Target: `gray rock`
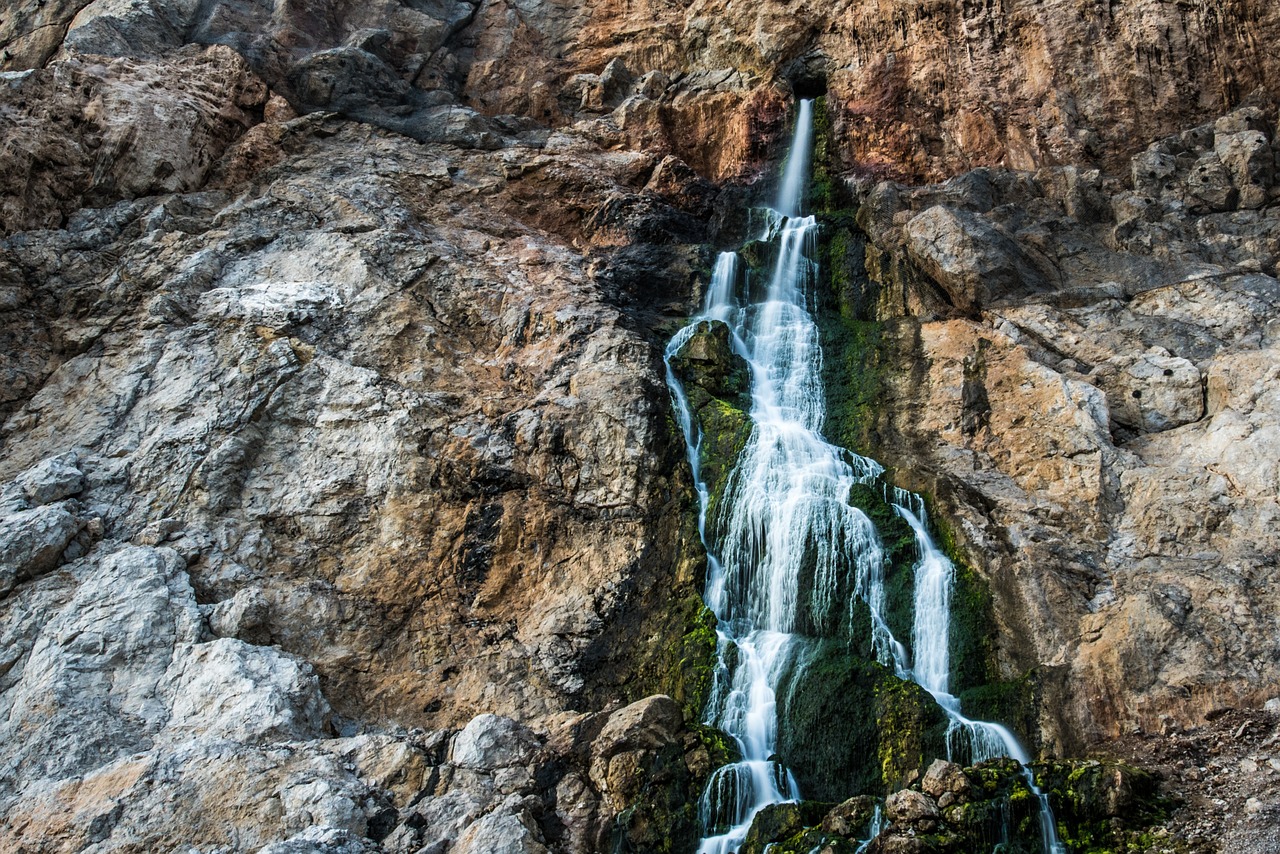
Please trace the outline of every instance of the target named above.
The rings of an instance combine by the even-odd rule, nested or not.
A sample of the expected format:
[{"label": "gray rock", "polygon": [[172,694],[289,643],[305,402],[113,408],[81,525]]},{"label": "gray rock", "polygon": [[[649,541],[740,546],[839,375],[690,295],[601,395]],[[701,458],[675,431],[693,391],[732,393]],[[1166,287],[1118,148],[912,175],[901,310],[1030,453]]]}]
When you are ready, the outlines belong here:
[{"label": "gray rock", "polygon": [[85,476],[79,466],[79,458],[76,453],[70,452],[43,461],[17,477],[14,482],[29,502],[35,505],[49,504],[77,494],[85,487]]},{"label": "gray rock", "polygon": [[458,839],[456,844],[451,850],[452,854],[544,854],[548,851],[536,829],[536,823],[527,810],[511,811],[500,809],[486,815],[471,825]]},{"label": "gray rock", "polygon": [[174,649],[173,660],[164,675],[160,693],[169,706],[168,728],[179,732],[246,743],[307,740],[322,736],[331,710],[319,691],[317,678],[308,665],[269,647],[253,646],[232,638],[221,638],[211,642],[181,645]]},{"label": "gray rock", "polygon": [[62,505],[46,505],[0,516],[0,596],[6,594],[21,582],[52,570],[61,562],[64,551],[82,527],[77,518]]},{"label": "gray rock", "polygon": [[220,637],[243,638],[263,625],[267,620],[269,613],[269,604],[260,588],[248,587],[237,591],[231,599],[218,603],[213,609],[209,617],[209,622],[212,632]]},{"label": "gray rock", "polygon": [[907,788],[889,795],[885,802],[885,813],[887,820],[898,826],[916,826],[926,830],[931,828],[941,816],[936,803],[932,798],[922,793]]},{"label": "gray rock", "polygon": [[1186,179],[1186,203],[1189,210],[1195,213],[1219,212],[1233,209],[1239,197],[1239,193],[1233,184],[1231,176],[1218,157],[1217,153],[1209,152],[1201,156],[1190,169]]},{"label": "gray rock", "polygon": [[452,761],[462,767],[482,771],[492,771],[510,766],[528,764],[538,749],[538,742],[533,733],[512,719],[492,714],[482,714],[472,719],[454,740],[452,751]]},{"label": "gray rock", "polygon": [[1157,354],[1143,354],[1137,357],[1119,357],[1096,368],[1092,376],[1105,391],[1111,417],[1116,423],[1147,433],[1159,432],[1200,420],[1205,412],[1205,399],[1201,372],[1187,359]]},{"label": "gray rock", "polygon": [[921,782],[921,788],[924,793],[936,799],[948,794],[952,795],[953,802],[957,797],[968,798],[972,789],[972,784],[959,765],[942,759],[935,759],[928,768]]},{"label": "gray rock", "polygon": [[1025,251],[994,223],[979,214],[938,205],[930,208],[912,218],[905,227],[906,250],[916,263],[940,285],[956,308],[963,312],[971,312],[1005,298],[1046,289],[1049,283]]}]

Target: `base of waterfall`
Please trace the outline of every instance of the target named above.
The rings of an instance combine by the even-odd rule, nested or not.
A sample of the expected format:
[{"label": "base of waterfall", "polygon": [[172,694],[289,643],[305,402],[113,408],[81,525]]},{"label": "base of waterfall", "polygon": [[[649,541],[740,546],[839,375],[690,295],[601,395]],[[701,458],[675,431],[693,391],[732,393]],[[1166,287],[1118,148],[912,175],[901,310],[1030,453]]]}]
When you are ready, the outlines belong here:
[{"label": "base of waterfall", "polygon": [[[1018,762],[1002,758],[967,767],[936,759],[916,782],[882,800],[864,794],[834,805],[809,801],[773,804],[760,810],[745,837],[732,850],[746,854],[856,854],[974,854],[997,851],[1001,854],[1034,854],[1039,851],[1039,806]],[[1155,778],[1133,767],[1119,762],[1078,761],[1037,764],[1036,773],[1062,808],[1069,850],[1144,851],[1152,841],[1148,824],[1162,818],[1169,805],[1160,798]]]}]

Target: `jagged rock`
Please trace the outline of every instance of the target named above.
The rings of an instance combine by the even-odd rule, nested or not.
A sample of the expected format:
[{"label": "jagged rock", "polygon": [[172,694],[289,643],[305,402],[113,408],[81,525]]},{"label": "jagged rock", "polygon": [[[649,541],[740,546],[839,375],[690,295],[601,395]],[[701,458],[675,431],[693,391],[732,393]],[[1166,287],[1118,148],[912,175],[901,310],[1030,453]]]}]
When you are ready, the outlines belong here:
[{"label": "jagged rock", "polygon": [[1156,354],[1115,357],[1094,369],[1090,376],[1106,393],[1111,418],[1117,423],[1148,433],[1158,432],[1198,421],[1204,414],[1204,393],[1201,373],[1188,359]]},{"label": "jagged rock", "polygon": [[657,751],[678,742],[683,723],[683,716],[679,705],[669,697],[659,695],[640,700],[609,715],[599,734],[591,743],[590,781],[619,808],[634,801],[645,781],[644,773]]},{"label": "jagged rock", "polygon": [[873,819],[877,805],[876,799],[867,795],[853,797],[832,808],[822,820],[821,830],[825,833],[849,837],[859,837]]},{"label": "jagged rock", "polygon": [[65,550],[82,527],[77,518],[62,505],[46,505],[0,516],[0,596],[6,594],[22,581],[50,571],[58,566]]},{"label": "jagged rock", "polygon": [[260,588],[249,587],[238,590],[232,598],[217,604],[209,615],[209,625],[214,634],[221,637],[243,638],[268,622],[270,606]]},{"label": "jagged rock", "polygon": [[539,854],[545,854],[548,850],[539,837],[534,820],[527,810],[509,811],[500,808],[486,815],[471,825],[458,839],[450,850],[459,854]]},{"label": "jagged rock", "polygon": [[529,730],[509,718],[491,714],[484,714],[476,717],[460,732],[453,743],[452,754],[453,762],[462,767],[483,771],[492,771],[509,766],[527,764],[538,748],[537,740]]},{"label": "jagged rock", "polygon": [[8,141],[4,166],[0,170],[0,227],[7,233],[26,228],[61,227],[67,216],[82,206],[100,206],[139,196],[198,190],[219,157],[254,121],[252,113],[266,102],[267,89],[238,54],[224,46],[185,50],[156,65],[123,58],[106,61],[74,57],[7,82],[0,89],[0,102],[6,105],[0,129]]},{"label": "jagged rock", "polygon": [[739,401],[749,391],[749,378],[748,369],[744,359],[734,351],[731,341],[732,331],[725,323],[713,320],[702,322],[685,345],[673,359],[673,365],[678,373],[699,386],[712,396],[731,401]]},{"label": "jagged rock", "polygon": [[971,796],[973,788],[960,765],[940,759],[935,759],[928,768],[921,782],[921,791],[937,800],[947,795],[951,796],[949,803],[963,802]]},{"label": "jagged rock", "polygon": [[937,205],[926,210],[911,219],[905,227],[906,249],[911,258],[942,287],[953,305],[962,312],[970,312],[1008,297],[1044,289],[1043,276],[1024,251],[995,225],[973,213]]},{"label": "jagged rock", "polygon": [[83,489],[85,481],[83,472],[79,467],[78,455],[72,452],[44,460],[14,479],[13,483],[28,501],[35,505],[46,505],[77,494]]},{"label": "jagged rock", "polygon": [[915,826],[927,831],[933,828],[941,815],[934,800],[921,792],[909,789],[903,789],[889,796],[885,802],[885,813],[888,820],[895,824],[905,826]]},{"label": "jagged rock", "polygon": [[171,696],[168,727],[210,737],[224,738],[243,743],[306,740],[323,735],[330,709],[319,692],[317,679],[306,665],[269,647],[255,647],[229,637],[175,648],[174,659],[165,674],[161,691]]}]

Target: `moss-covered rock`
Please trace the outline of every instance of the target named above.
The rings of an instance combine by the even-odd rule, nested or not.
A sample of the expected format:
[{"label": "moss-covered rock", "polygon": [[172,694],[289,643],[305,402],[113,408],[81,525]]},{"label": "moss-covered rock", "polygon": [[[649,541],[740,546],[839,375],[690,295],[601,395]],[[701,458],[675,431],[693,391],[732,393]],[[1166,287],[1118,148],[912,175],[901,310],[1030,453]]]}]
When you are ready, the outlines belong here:
[{"label": "moss-covered rock", "polygon": [[651,852],[655,854],[685,854],[694,850],[702,832],[696,806],[701,782],[690,771],[682,744],[674,743],[659,751],[646,769],[639,769],[643,775],[643,784],[630,806],[619,815],[614,824],[613,851],[618,852]]},{"label": "moss-covered rock", "polygon": [[1122,762],[1087,760],[1060,760],[1036,765],[1037,781],[1050,797],[1062,840],[1074,854],[1122,854],[1126,852],[1146,850],[1141,844],[1144,836],[1149,836],[1151,827],[1164,821],[1173,804],[1160,796],[1157,778],[1149,773]]},{"label": "moss-covered rock", "polygon": [[729,477],[751,433],[752,426],[748,412],[750,407],[750,377],[747,362],[732,349],[730,329],[720,321],[702,321],[687,343],[671,360],[672,369],[684,386],[689,405],[701,434],[699,459],[700,473],[709,493],[707,520],[714,527]]},{"label": "moss-covered rock", "polygon": [[696,603],[690,602],[689,606],[697,605],[696,616],[688,622],[686,631],[668,652],[669,676],[664,687],[667,694],[681,704],[686,722],[693,723],[700,719],[711,688],[717,663],[716,617],[702,602],[699,596]]},{"label": "moss-covered rock", "polygon": [[849,498],[851,504],[864,512],[876,527],[885,555],[884,578],[885,600],[885,622],[894,635],[905,647],[910,648],[914,615],[914,568],[918,560],[919,552],[914,532],[909,525],[884,498],[884,483],[856,484],[851,490]]},{"label": "moss-covered rock", "polygon": [[791,840],[819,824],[833,804],[810,801],[803,801],[798,803],[781,803],[767,806],[756,815],[739,854],[762,854],[769,845],[776,845],[769,851],[774,852],[779,850],[776,844]]},{"label": "moss-covered rock", "polygon": [[860,650],[845,641],[813,640],[780,681],[778,692],[779,733],[778,756],[795,776],[804,796],[834,802],[856,794],[883,793],[898,786],[914,772],[919,773],[931,758],[944,753],[945,716],[929,695],[915,684],[897,678],[886,668],[871,659],[866,648]]}]

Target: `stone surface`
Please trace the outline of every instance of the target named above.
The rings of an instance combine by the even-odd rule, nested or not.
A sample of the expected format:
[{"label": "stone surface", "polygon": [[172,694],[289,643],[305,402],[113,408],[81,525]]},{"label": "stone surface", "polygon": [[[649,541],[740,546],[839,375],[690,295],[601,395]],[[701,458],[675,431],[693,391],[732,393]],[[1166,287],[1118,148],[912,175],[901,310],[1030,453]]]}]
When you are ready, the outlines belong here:
[{"label": "stone surface", "polygon": [[[996,597],[995,658],[1004,676],[1031,674],[1041,696],[1040,749],[1077,752],[1136,730],[1177,732],[1226,707],[1261,705],[1277,680],[1272,573],[1277,543],[1275,314],[1280,304],[1274,91],[1280,11],[1252,0],[1215,7],[1129,0],[1087,8],[1068,3],[850,3],[827,9],[762,4],[251,3],[240,0],[47,0],[0,17],[0,658],[0,848],[57,850],[586,851],[692,842],[692,805],[715,752],[684,724],[674,693],[700,571],[682,444],[672,427],[660,356],[714,255],[746,232],[732,211],[768,190],[793,96],[823,93],[832,193],[858,206],[885,344],[903,367],[880,399],[875,453],[930,496]],[[710,329],[685,356],[723,470],[745,426],[740,371],[721,330]],[[1269,794],[1223,841],[1263,839],[1274,815]],[[893,834],[876,850],[918,850],[921,840]],[[964,786],[948,770],[948,812]]]},{"label": "stone surface", "polygon": [[504,767],[529,764],[538,746],[532,733],[509,718],[487,714],[478,716],[468,723],[457,736],[453,744],[452,753],[453,762],[462,767],[491,772]]},{"label": "stone surface", "polygon": [[885,802],[885,816],[891,822],[907,826],[918,826],[926,830],[931,829],[933,825],[940,817],[936,802],[928,796],[918,791],[904,789],[890,795]]}]

